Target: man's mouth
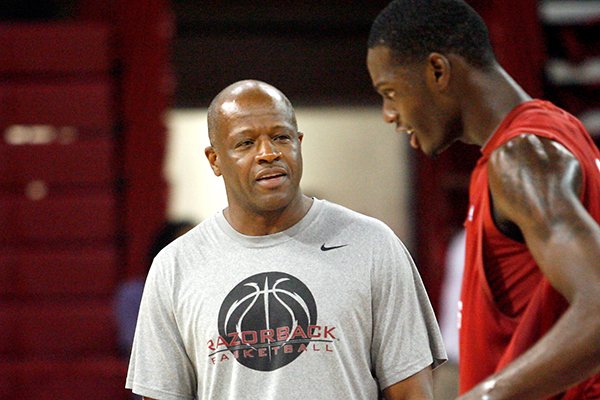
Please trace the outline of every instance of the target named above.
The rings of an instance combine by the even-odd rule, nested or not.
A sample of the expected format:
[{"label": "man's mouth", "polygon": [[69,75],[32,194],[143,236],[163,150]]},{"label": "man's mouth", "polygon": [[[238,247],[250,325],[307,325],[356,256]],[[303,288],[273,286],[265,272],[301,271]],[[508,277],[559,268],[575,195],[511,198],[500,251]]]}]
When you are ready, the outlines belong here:
[{"label": "man's mouth", "polygon": [[269,169],[261,171],[257,174],[256,178],[256,182],[262,186],[269,188],[273,188],[278,186],[287,178],[287,173],[284,169],[280,168],[269,168]]},{"label": "man's mouth", "polygon": [[412,130],[407,131],[407,133],[410,137],[410,145],[415,149],[419,149],[419,144],[418,139],[414,130],[410,129]]},{"label": "man's mouth", "polygon": [[401,125],[396,125],[396,132],[400,134],[406,134],[410,136],[413,132],[414,134],[414,129],[410,128],[407,128]]},{"label": "man's mouth", "polygon": [[260,181],[274,179],[285,176],[287,175],[283,173],[276,173],[274,174],[269,174],[258,178],[255,180]]}]

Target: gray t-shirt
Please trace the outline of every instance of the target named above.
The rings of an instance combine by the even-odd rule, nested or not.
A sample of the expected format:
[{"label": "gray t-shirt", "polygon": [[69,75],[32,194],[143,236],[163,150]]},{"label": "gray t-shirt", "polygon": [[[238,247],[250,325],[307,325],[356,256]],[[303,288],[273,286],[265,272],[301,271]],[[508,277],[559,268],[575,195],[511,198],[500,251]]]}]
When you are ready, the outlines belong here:
[{"label": "gray t-shirt", "polygon": [[221,212],[208,219],[164,249],[155,259],[147,279],[138,320],[126,386],[138,394],[161,400],[190,399],[377,399],[379,391],[431,365],[436,366],[447,358],[434,314],[414,263],[402,243],[384,223],[323,200],[315,199],[311,209],[301,221],[285,231],[265,236],[247,236],[234,231]]}]

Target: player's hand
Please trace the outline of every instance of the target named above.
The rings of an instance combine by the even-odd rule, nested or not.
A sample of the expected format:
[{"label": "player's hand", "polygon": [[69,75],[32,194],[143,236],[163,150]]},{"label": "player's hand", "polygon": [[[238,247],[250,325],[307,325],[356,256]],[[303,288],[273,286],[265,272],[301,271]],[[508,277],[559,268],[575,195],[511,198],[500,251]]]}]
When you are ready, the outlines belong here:
[{"label": "player's hand", "polygon": [[494,389],[495,385],[495,380],[487,380],[473,388],[468,392],[458,397],[456,400],[497,400],[501,398],[491,394],[492,389]]}]

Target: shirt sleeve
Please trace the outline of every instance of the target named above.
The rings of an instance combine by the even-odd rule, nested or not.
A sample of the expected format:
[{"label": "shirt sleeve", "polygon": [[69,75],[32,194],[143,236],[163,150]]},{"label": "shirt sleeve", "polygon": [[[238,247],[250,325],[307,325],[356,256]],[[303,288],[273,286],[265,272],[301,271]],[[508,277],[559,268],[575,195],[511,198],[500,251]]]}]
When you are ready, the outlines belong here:
[{"label": "shirt sleeve", "polygon": [[147,277],[142,298],[137,324],[126,384],[126,388],[132,389],[134,393],[159,400],[175,400],[194,399],[196,390],[196,377],[192,363],[186,351],[177,323],[175,311],[173,305],[173,286],[172,281],[173,261],[157,258],[154,262]]},{"label": "shirt sleeve", "polygon": [[383,249],[372,271],[372,280],[373,334],[371,354],[374,369],[381,388],[383,389],[409,377],[430,365],[434,368],[442,364],[447,358],[440,332],[433,310],[419,274],[410,254],[395,235],[387,242],[389,249]]}]

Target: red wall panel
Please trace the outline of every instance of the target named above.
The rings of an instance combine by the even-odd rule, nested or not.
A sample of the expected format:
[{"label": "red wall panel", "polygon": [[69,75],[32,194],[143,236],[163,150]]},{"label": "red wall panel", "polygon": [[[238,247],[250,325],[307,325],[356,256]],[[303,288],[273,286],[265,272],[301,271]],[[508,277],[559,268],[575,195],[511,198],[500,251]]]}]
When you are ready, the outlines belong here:
[{"label": "red wall panel", "polygon": [[65,361],[57,360],[12,361],[0,361],[0,399],[37,400],[58,400],[83,399],[106,400],[131,400],[131,392],[124,388],[124,378],[127,366],[126,362],[118,359],[107,357]]},{"label": "red wall panel", "polygon": [[99,128],[103,129],[113,126],[113,95],[110,80],[98,78],[90,81],[55,81],[51,83],[38,83],[31,81],[24,83],[6,83],[0,84],[0,127],[4,128],[16,124],[45,124],[59,126],[65,126]]},{"label": "red wall panel", "polygon": [[111,46],[111,34],[108,25],[97,23],[67,23],[55,22],[53,23],[36,23],[0,24],[0,74],[71,74],[104,73],[109,71],[112,63]]},{"label": "red wall panel", "polygon": [[116,348],[115,329],[112,307],[110,301],[75,301],[71,302],[48,302],[38,303],[28,302],[24,303],[0,302],[0,358],[30,357],[58,357],[75,359],[87,356],[113,354]]},{"label": "red wall panel", "polygon": [[0,186],[7,185],[24,185],[32,181],[42,181],[50,184],[73,185],[91,184],[108,186],[114,183],[116,176],[114,154],[114,142],[108,137],[102,137],[89,140],[79,140],[75,138],[60,144],[58,136],[53,143],[37,145],[16,145],[0,144]]},{"label": "red wall panel", "polygon": [[23,195],[13,195],[0,193],[0,244],[16,244],[32,241],[38,243],[53,243],[61,245],[76,242],[86,242],[106,243],[117,238],[117,231],[116,198],[110,193],[90,194],[86,192],[81,194],[61,194],[55,195],[50,192],[47,196],[37,200],[33,200]]},{"label": "red wall panel", "polygon": [[106,247],[104,248],[88,248],[61,250],[51,248],[46,250],[35,248],[6,249],[0,253],[0,298],[27,299],[38,298],[44,298],[48,299],[67,296],[82,298],[97,296],[111,297],[117,282],[120,266],[118,249]]}]

